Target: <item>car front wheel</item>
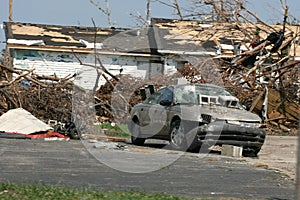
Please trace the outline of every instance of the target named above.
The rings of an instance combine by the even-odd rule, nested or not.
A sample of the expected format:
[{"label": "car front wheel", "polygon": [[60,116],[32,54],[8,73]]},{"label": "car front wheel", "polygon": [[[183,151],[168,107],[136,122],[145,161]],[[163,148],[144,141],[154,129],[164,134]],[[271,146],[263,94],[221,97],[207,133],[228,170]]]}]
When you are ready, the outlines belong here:
[{"label": "car front wheel", "polygon": [[131,139],[132,144],[141,146],[142,145],[144,144],[145,140],[145,138],[141,138],[139,137],[140,135],[140,126],[138,121],[132,121],[131,124],[132,122]]},{"label": "car front wheel", "polygon": [[248,157],[257,157],[258,153],[260,152],[261,148],[257,147],[244,147],[243,152],[243,156]]},{"label": "car front wheel", "polygon": [[180,150],[186,150],[187,148],[187,144],[183,127],[181,125],[181,121],[179,120],[175,120],[171,125],[170,140],[170,144],[173,149]]}]

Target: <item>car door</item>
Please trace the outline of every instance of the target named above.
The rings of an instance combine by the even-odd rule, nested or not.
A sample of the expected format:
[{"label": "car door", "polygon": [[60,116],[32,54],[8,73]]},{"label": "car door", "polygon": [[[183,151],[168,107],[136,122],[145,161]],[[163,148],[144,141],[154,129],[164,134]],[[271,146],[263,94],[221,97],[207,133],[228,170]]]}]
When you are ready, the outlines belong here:
[{"label": "car door", "polygon": [[166,136],[169,134],[167,130],[168,130],[169,122],[168,118],[170,107],[172,106],[173,100],[173,87],[163,88],[161,95],[159,96],[158,103],[157,105],[152,107],[151,110],[151,112],[149,112],[149,116],[151,113],[154,123],[155,121],[155,130],[157,131],[157,135]]},{"label": "car door", "polygon": [[165,106],[160,105],[160,102],[164,100],[168,100],[172,103],[172,95],[169,88],[164,88],[159,90],[153,94],[145,101],[143,105],[140,109],[139,111],[140,113],[140,117],[141,131],[143,135],[147,135],[149,137],[159,134],[163,128],[165,124],[166,118],[167,117],[166,112]]},{"label": "car door", "polygon": [[155,118],[152,115],[152,110],[158,103],[159,99],[162,94],[160,90],[159,90],[146,99],[142,105],[143,106],[140,106],[138,111],[139,113],[139,121],[141,126],[140,130],[142,134],[147,136],[148,137],[154,134],[155,134],[155,131],[153,129],[153,127],[155,127],[153,119]]}]

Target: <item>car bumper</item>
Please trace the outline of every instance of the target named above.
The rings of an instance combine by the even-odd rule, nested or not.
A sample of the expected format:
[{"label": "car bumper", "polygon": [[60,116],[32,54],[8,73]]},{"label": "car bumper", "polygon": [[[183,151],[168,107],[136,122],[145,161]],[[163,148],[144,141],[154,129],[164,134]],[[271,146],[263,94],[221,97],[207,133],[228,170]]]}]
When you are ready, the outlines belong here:
[{"label": "car bumper", "polygon": [[197,131],[196,140],[198,143],[210,145],[220,145],[225,144],[238,146],[249,147],[255,147],[260,148],[263,144],[265,140],[266,133],[264,130],[257,128],[243,127],[238,125],[234,125],[222,122],[215,122],[205,125],[199,127]]}]

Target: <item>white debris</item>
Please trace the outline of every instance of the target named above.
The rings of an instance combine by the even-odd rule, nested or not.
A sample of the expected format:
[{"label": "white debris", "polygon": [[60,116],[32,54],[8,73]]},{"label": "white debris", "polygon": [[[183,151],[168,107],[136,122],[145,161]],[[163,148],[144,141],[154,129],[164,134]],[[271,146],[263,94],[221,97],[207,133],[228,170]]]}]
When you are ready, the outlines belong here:
[{"label": "white debris", "polygon": [[93,144],[95,145],[93,146],[94,148],[103,149],[108,149],[123,150],[127,150],[128,146],[124,144],[120,143],[112,142],[99,141]]},{"label": "white debris", "polygon": [[45,132],[51,130],[53,128],[35,117],[29,112],[22,108],[16,108],[18,109],[13,109],[3,114],[0,118],[0,131],[15,133],[29,134],[41,132]]},{"label": "white debris", "polygon": [[20,44],[30,46],[34,45],[45,46],[45,44],[43,40],[26,40],[12,39],[8,39],[7,42],[9,44]]}]

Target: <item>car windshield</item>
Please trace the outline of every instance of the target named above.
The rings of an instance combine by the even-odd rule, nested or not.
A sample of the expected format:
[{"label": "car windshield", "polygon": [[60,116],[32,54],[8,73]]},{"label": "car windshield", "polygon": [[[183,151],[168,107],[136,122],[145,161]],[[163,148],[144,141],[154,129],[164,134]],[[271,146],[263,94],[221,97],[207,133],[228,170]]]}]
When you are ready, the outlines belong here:
[{"label": "car windshield", "polygon": [[236,108],[241,108],[241,106],[237,98],[232,95],[232,94],[223,88],[219,87],[215,87],[206,85],[179,85],[174,88],[174,99],[175,103],[180,104],[202,104],[217,105]]}]

